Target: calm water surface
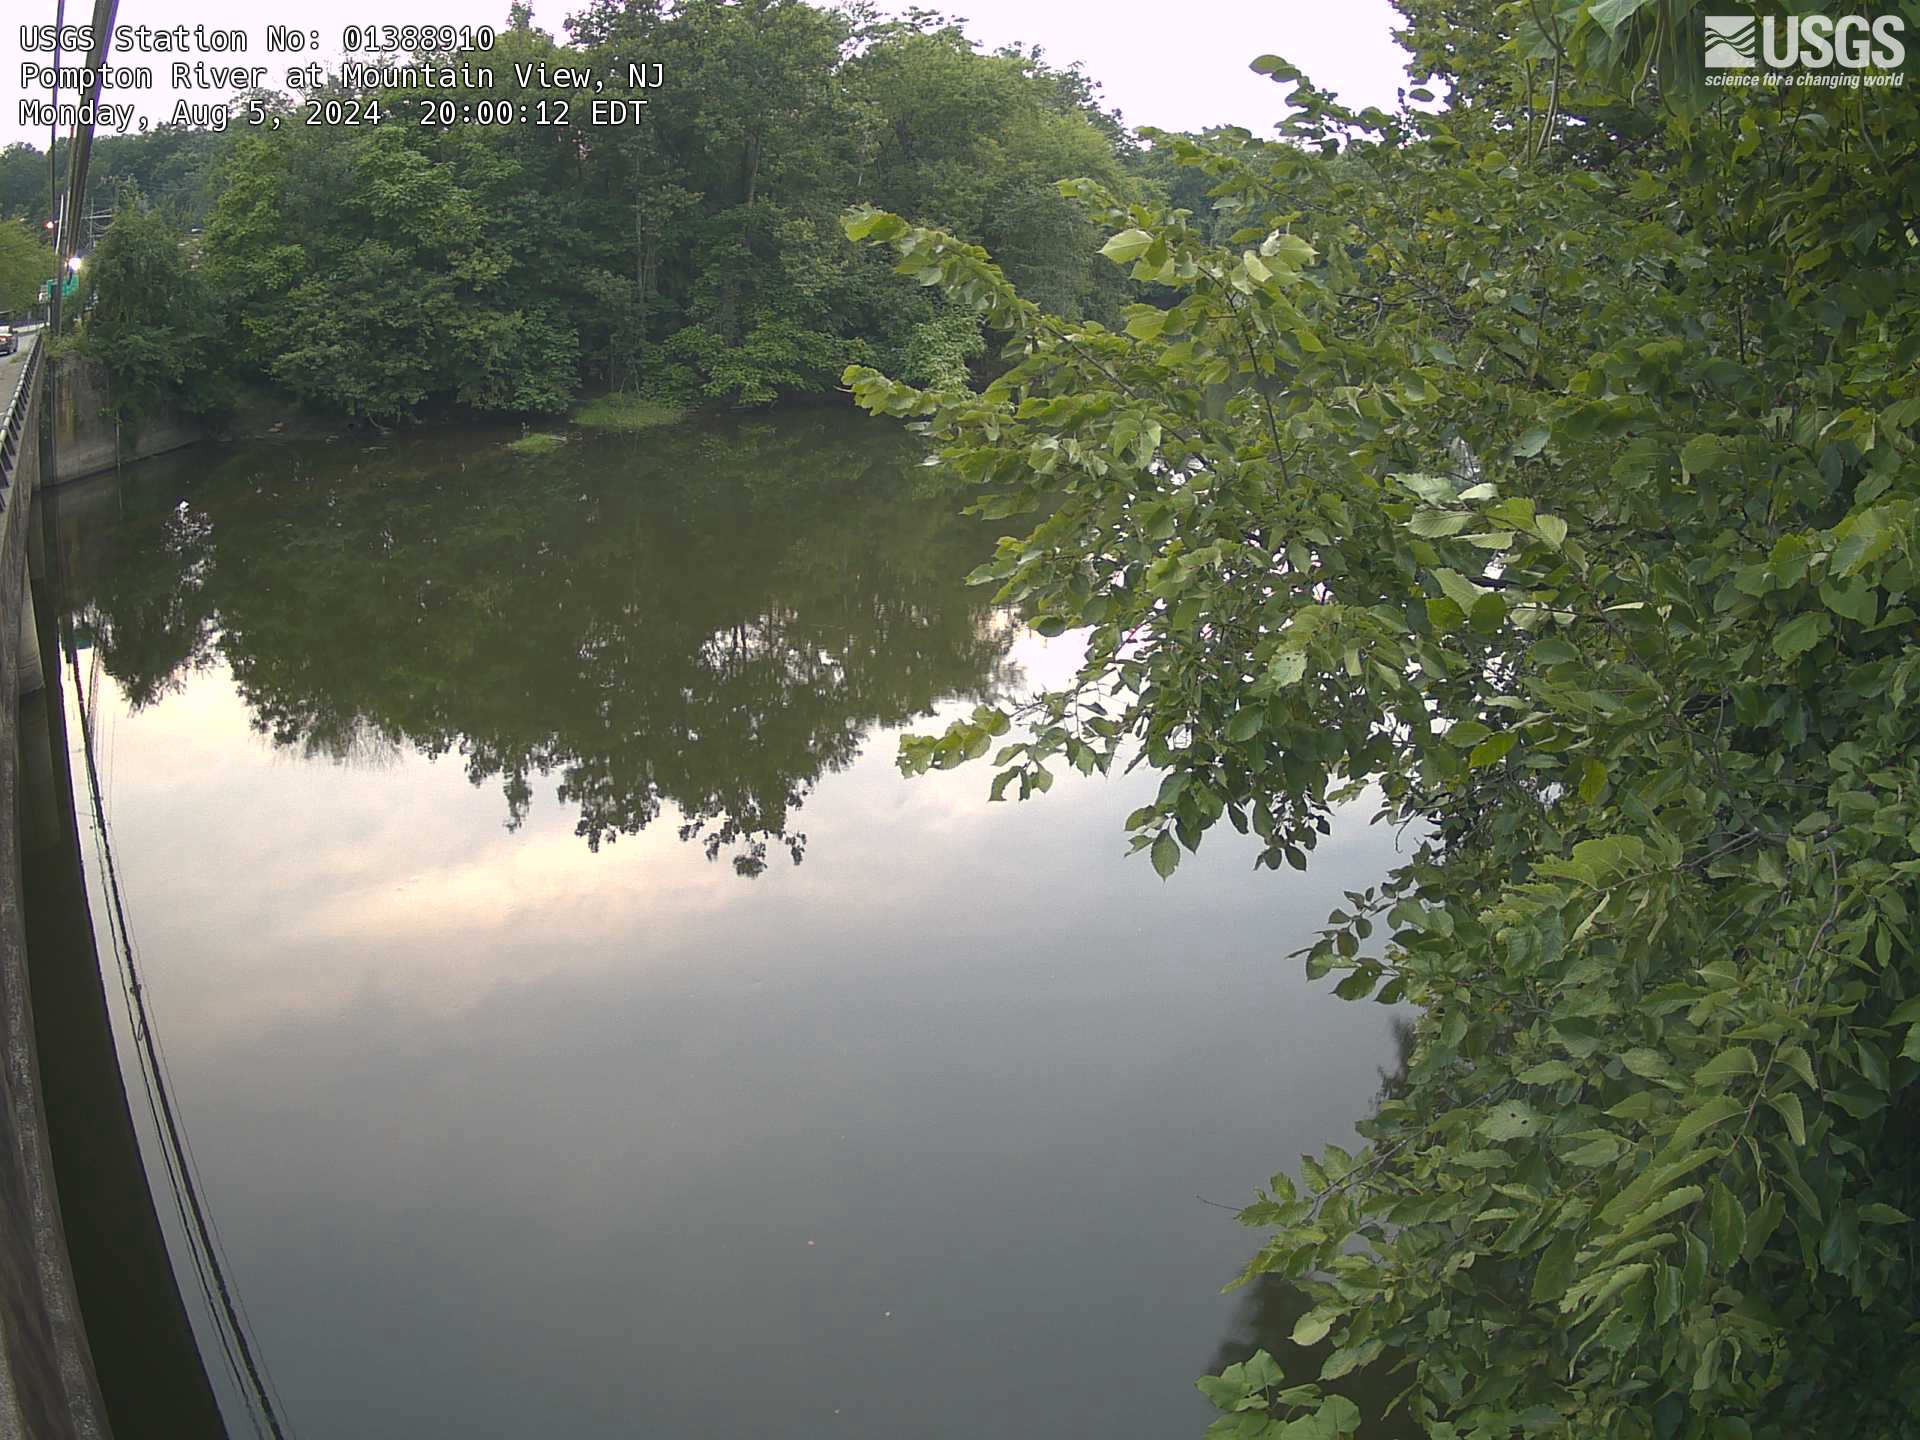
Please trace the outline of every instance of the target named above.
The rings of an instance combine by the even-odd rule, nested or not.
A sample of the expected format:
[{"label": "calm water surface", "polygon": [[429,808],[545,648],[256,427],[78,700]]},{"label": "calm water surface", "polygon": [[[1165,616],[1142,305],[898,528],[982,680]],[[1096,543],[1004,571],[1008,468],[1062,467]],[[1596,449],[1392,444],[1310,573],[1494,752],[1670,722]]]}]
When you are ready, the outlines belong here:
[{"label": "calm water surface", "polygon": [[1351,816],[1300,877],[1251,871],[1252,850],[1224,828],[1165,885],[1124,849],[1120,823],[1153,779],[1063,780],[1043,800],[989,805],[984,768],[903,781],[892,764],[898,731],[1071,672],[1073,641],[1035,638],[959,581],[995,538],[923,488],[910,444],[878,423],[818,414],[573,441],[554,457],[511,457],[494,431],[199,450],[62,493],[59,531],[132,933],[212,1212],[285,1409],[303,1437],[1194,1436],[1210,1414],[1191,1381],[1263,1325],[1291,1325],[1285,1296],[1218,1294],[1258,1241],[1226,1212],[1302,1151],[1349,1138],[1395,1054],[1387,1012],[1338,1002],[1287,960],[1346,889],[1373,883],[1394,861],[1392,834]]}]

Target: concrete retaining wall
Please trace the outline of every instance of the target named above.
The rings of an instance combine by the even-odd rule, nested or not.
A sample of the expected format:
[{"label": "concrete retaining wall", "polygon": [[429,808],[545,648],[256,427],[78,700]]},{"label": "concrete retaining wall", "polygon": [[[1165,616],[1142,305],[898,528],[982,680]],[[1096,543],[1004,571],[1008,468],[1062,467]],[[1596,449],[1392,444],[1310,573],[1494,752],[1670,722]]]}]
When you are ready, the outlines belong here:
[{"label": "concrete retaining wall", "polygon": [[70,354],[56,362],[53,423],[57,454],[53,484],[111,470],[118,465],[187,446],[204,438],[201,425],[169,412],[145,418],[131,435],[111,418],[109,389],[104,371],[94,362]]},{"label": "concrete retaining wall", "polygon": [[[105,1440],[107,1428],[75,1292],[55,1186],[36,1046],[23,907],[21,806],[23,791],[45,782],[51,768],[46,688],[21,701],[19,633],[26,615],[34,521],[32,500],[41,476],[36,386],[24,442],[0,491],[0,633],[7,641],[0,645],[0,1438],[26,1440]],[[51,617],[42,606],[38,634],[44,657]]]}]

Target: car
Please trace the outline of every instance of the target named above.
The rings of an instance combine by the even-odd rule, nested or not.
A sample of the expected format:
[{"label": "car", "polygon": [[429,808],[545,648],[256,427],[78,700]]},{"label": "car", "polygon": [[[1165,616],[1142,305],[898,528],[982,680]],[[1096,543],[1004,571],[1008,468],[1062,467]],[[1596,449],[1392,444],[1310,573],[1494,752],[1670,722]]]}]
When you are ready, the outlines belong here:
[{"label": "car", "polygon": [[12,312],[0,311],[0,355],[10,355],[16,352],[18,341],[14,325]]}]

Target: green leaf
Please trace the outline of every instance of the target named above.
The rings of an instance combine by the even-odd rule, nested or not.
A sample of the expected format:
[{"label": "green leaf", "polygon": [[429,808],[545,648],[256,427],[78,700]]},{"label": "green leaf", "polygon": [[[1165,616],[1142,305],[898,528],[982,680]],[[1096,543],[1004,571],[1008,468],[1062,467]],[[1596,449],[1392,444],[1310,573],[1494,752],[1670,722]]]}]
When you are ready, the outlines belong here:
[{"label": "green leaf", "polygon": [[[1325,1427],[1322,1436],[1313,1436],[1311,1440],[1343,1440],[1357,1434],[1363,1419],[1362,1413],[1355,1403],[1344,1395],[1332,1394],[1319,1401],[1319,1407],[1313,1418]],[[1303,1436],[1299,1440],[1309,1440]]]},{"label": "green leaf", "polygon": [[1809,650],[1831,631],[1832,621],[1825,613],[1803,612],[1790,621],[1772,636],[1772,648],[1781,659],[1790,661]]},{"label": "green leaf", "polygon": [[1516,1100],[1509,1100],[1496,1105],[1476,1128],[1478,1132],[1495,1141],[1528,1138],[1538,1133],[1545,1125],[1545,1119],[1530,1107]]},{"label": "green leaf", "polygon": [[1338,1349],[1331,1354],[1323,1365],[1320,1378],[1324,1381],[1337,1379],[1369,1363],[1381,1353],[1384,1347],[1379,1339],[1371,1339],[1359,1344]]},{"label": "green leaf", "polygon": [[[1243,1379],[1238,1376],[1231,1378],[1223,1376],[1204,1376],[1195,1381],[1197,1389],[1218,1409],[1232,1412],[1248,1393],[1248,1388]],[[1241,1367],[1232,1367],[1235,1371]]]},{"label": "green leaf", "polygon": [[1748,1219],[1742,1257],[1752,1263],[1763,1251],[1766,1243],[1785,1214],[1785,1197],[1783,1191],[1775,1190]]},{"label": "green leaf", "polygon": [[1265,723],[1265,712],[1261,708],[1251,706],[1243,708],[1235,713],[1227,726],[1226,737],[1230,742],[1237,743],[1244,742],[1260,732]]},{"label": "green leaf", "polygon": [[1837,614],[1863,625],[1872,625],[1877,617],[1878,610],[1876,591],[1870,586],[1856,579],[1839,585],[1831,581],[1823,582],[1818,589],[1824,603]]},{"label": "green leaf", "polygon": [[1782,1118],[1795,1145],[1804,1147],[1806,1143],[1805,1121],[1799,1097],[1790,1093],[1769,1097],[1769,1102]]},{"label": "green leaf", "polygon": [[1612,1136],[1604,1136],[1590,1140],[1566,1152],[1563,1158],[1570,1164],[1585,1166],[1595,1166],[1610,1163],[1619,1157],[1625,1147],[1622,1141]]},{"label": "green leaf", "polygon": [[1858,1212],[1859,1220],[1872,1224],[1912,1224],[1911,1219],[1905,1212],[1883,1203],[1875,1202],[1861,1206]]},{"label": "green leaf", "polygon": [[1457,571],[1447,568],[1438,568],[1433,573],[1445,596],[1459,606],[1463,613],[1471,613],[1473,606],[1483,592],[1470,583]]},{"label": "green leaf", "polygon": [[1869,509],[1850,516],[1832,531],[1834,544],[1829,561],[1829,575],[1844,578],[1854,575],[1885,553],[1892,546],[1895,536],[1894,531],[1884,523],[1878,511]]},{"label": "green leaf", "polygon": [[1153,245],[1154,237],[1146,231],[1136,228],[1129,228],[1114,235],[1102,246],[1099,253],[1117,263],[1124,264],[1134,261]]},{"label": "green leaf", "polygon": [[1588,12],[1592,19],[1610,36],[1629,19],[1653,0],[1593,0]]},{"label": "green leaf", "polygon": [[1624,1239],[1641,1232],[1667,1216],[1687,1207],[1701,1199],[1704,1192],[1698,1184],[1679,1187],[1656,1198],[1637,1212],[1621,1226],[1617,1238]]},{"label": "green leaf", "polygon": [[1777,1059],[1795,1073],[1808,1089],[1818,1093],[1819,1087],[1806,1050],[1799,1045],[1785,1046],[1777,1053]]},{"label": "green leaf", "polygon": [[1716,1178],[1709,1185],[1709,1218],[1715,1255],[1722,1265],[1729,1265],[1742,1254],[1746,1233],[1746,1215],[1738,1199]]},{"label": "green leaf", "polygon": [[1172,874],[1180,862],[1180,852],[1178,844],[1169,832],[1163,830],[1151,845],[1150,858],[1154,869],[1163,880]]},{"label": "green leaf", "polygon": [[1306,669],[1306,654],[1297,650],[1285,650],[1275,655],[1268,667],[1268,675],[1281,687],[1291,686],[1304,676]]},{"label": "green leaf", "polygon": [[1597,800],[1604,789],[1608,776],[1606,768],[1598,761],[1590,757],[1583,762],[1582,776],[1577,789],[1578,798],[1585,804],[1592,804]]},{"label": "green leaf", "polygon": [[1159,337],[1163,331],[1168,318],[1164,311],[1153,311],[1145,313],[1136,314],[1128,320],[1125,328],[1128,334],[1140,341],[1150,341]]},{"label": "green leaf", "polygon": [[1369,966],[1352,971],[1335,986],[1335,992],[1338,997],[1347,1000],[1357,1000],[1371,994],[1378,981],[1378,973]]},{"label": "green leaf", "polygon": [[1682,447],[1680,454],[1682,464],[1690,472],[1696,474],[1710,473],[1726,464],[1731,455],[1731,446],[1719,435],[1704,434],[1695,436]]},{"label": "green leaf", "polygon": [[1585,1303],[1592,1309],[1596,1309],[1613,1296],[1646,1275],[1652,1267],[1646,1263],[1637,1263],[1623,1266],[1583,1281],[1572,1289],[1562,1298],[1559,1308],[1564,1312],[1570,1312]]},{"label": "green leaf", "polygon": [[1674,1266],[1662,1264],[1659,1268],[1656,1281],[1653,1321],[1656,1326],[1663,1326],[1669,1323],[1680,1310],[1684,1298],[1683,1272]]},{"label": "green leaf", "polygon": [[1457,499],[1455,483],[1447,477],[1415,472],[1400,472],[1390,477],[1429,504],[1438,505],[1450,503]]},{"label": "green leaf", "polygon": [[1490,591],[1477,599],[1468,613],[1470,622],[1474,630],[1481,634],[1492,634],[1499,630],[1506,617],[1506,602],[1499,593]]},{"label": "green leaf", "polygon": [[1821,1262],[1828,1269],[1842,1275],[1850,1274],[1857,1264],[1861,1245],[1857,1217],[1850,1209],[1842,1207],[1833,1215],[1823,1236],[1820,1251]]},{"label": "green leaf", "polygon": [[1530,1085],[1548,1085],[1575,1078],[1578,1073],[1570,1064],[1560,1060],[1550,1060],[1533,1066],[1519,1073],[1517,1077],[1520,1083]]},{"label": "green leaf", "polygon": [[1739,1099],[1722,1094],[1694,1107],[1685,1115],[1669,1140],[1669,1147],[1676,1152],[1682,1151],[1706,1131],[1743,1112],[1747,1108]]},{"label": "green leaf", "polygon": [[1534,426],[1525,431],[1512,447],[1511,454],[1518,458],[1531,458],[1540,454],[1550,439],[1550,430],[1544,426]]},{"label": "green leaf", "polygon": [[1294,270],[1299,270],[1313,263],[1318,257],[1318,253],[1306,240],[1291,234],[1281,234],[1268,241],[1262,250],[1268,257],[1280,260],[1283,264]]},{"label": "green leaf", "polygon": [[1735,1078],[1758,1074],[1758,1068],[1752,1052],[1745,1046],[1737,1045],[1714,1057],[1694,1072],[1693,1078],[1695,1085],[1706,1086],[1723,1085]]},{"label": "green leaf", "polygon": [[1702,1351],[1694,1372],[1691,1387],[1694,1392],[1708,1391],[1713,1384],[1716,1371],[1718,1355],[1724,1343],[1720,1338],[1716,1337],[1708,1342]]},{"label": "green leaf", "polygon": [[860,207],[846,214],[842,220],[842,227],[849,239],[856,242],[866,239],[873,231],[878,223],[886,216],[884,212],[868,207]]},{"label": "green leaf", "polygon": [[1417,535],[1427,538],[1441,538],[1457,534],[1473,521],[1474,516],[1465,512],[1453,512],[1437,510],[1423,510],[1416,513],[1409,523],[1409,528]]},{"label": "green leaf", "polygon": [[1284,1372],[1276,1360],[1266,1350],[1260,1349],[1244,1363],[1243,1370],[1247,1383],[1254,1389],[1266,1389],[1284,1382]]},{"label": "green leaf", "polygon": [[1562,547],[1568,532],[1568,526],[1564,520],[1552,515],[1540,514],[1535,516],[1535,526],[1542,539],[1553,549],[1558,550]]},{"label": "green leaf", "polygon": [[1343,1309],[1337,1308],[1317,1307],[1304,1314],[1295,1325],[1291,1338],[1294,1344],[1304,1347],[1313,1346],[1329,1334],[1333,1325],[1344,1313]]},{"label": "green leaf", "polygon": [[1559,1300],[1566,1292],[1574,1271],[1574,1260],[1579,1247],[1579,1231],[1570,1228],[1557,1235],[1543,1253],[1536,1269],[1530,1292],[1531,1303],[1544,1304]]},{"label": "green leaf", "polygon": [[1495,733],[1473,748],[1469,756],[1469,768],[1479,768],[1496,763],[1507,755],[1518,742],[1518,732],[1509,730]]}]

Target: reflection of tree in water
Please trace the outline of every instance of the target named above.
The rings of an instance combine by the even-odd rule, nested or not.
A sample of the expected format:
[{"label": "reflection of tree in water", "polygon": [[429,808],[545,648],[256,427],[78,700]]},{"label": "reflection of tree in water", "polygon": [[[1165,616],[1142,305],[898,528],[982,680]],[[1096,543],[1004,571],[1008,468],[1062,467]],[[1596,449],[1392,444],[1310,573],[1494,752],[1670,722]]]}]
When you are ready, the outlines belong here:
[{"label": "reflection of tree in water", "polygon": [[1409,1080],[1409,1069],[1413,1056],[1416,1034],[1413,1021],[1395,1016],[1390,1022],[1396,1053],[1394,1069],[1379,1069],[1380,1086],[1375,1099],[1376,1106],[1404,1096]]},{"label": "reflection of tree in water", "polygon": [[[1312,1347],[1297,1347],[1290,1339],[1296,1325],[1313,1304],[1287,1277],[1269,1273],[1255,1278],[1241,1290],[1229,1335],[1221,1341],[1209,1363],[1208,1373],[1217,1375],[1227,1367],[1244,1362],[1263,1349],[1279,1362],[1290,1383],[1313,1383],[1334,1346],[1329,1338]],[[1406,1377],[1391,1374],[1398,1357],[1389,1353],[1322,1389],[1351,1397],[1367,1417],[1380,1417],[1393,1397],[1406,1385]],[[1396,1049],[1395,1068],[1380,1071],[1381,1087],[1375,1098],[1375,1105],[1404,1094],[1414,1041],[1414,1028],[1409,1020],[1395,1018],[1391,1022]],[[1401,1414],[1387,1421],[1370,1418],[1358,1432],[1362,1440],[1399,1440],[1420,1435],[1420,1429]]]},{"label": "reflection of tree in water", "polygon": [[[80,616],[77,628],[81,643],[99,643],[117,683],[136,710],[181,690],[187,675],[210,664],[215,625],[200,596],[204,562],[198,554],[204,544],[206,519],[184,502],[152,521],[142,542],[151,548],[151,562],[133,567],[116,588],[116,606],[110,623],[92,611]],[[88,516],[88,529],[100,517]],[[116,506],[104,513],[116,516]],[[55,497],[57,506],[67,497]]]},{"label": "reflection of tree in water", "polygon": [[77,583],[107,665],[137,706],[161,697],[188,666],[224,660],[262,733],[311,755],[374,757],[402,747],[459,756],[471,780],[501,784],[511,827],[529,814],[537,778],[551,775],[590,848],[642,830],[672,806],[682,837],[756,875],[776,848],[799,861],[806,841],[795,820],[819,777],[850,765],[872,727],[904,724],[947,697],[984,698],[1016,683],[1005,656],[1012,636],[961,581],[992,539],[911,488],[917,455],[889,430],[843,416],[819,415],[614,440],[579,439],[551,459],[516,462],[494,442],[447,434],[404,438],[387,451],[243,451],[206,478],[129,494],[130,517],[75,543]]},{"label": "reflection of tree in water", "polygon": [[311,760],[324,759],[342,767],[360,770],[384,770],[398,765],[407,753],[404,744],[364,720],[344,730],[311,733],[299,739],[298,746],[304,758]]}]

